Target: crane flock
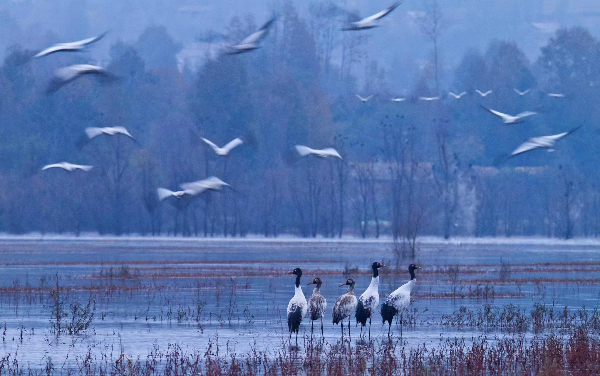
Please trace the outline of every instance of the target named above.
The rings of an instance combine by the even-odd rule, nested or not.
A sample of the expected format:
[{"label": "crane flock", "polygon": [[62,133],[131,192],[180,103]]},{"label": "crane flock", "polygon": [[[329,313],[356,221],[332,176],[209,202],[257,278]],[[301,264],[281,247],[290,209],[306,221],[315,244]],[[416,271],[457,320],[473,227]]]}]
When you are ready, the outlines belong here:
[{"label": "crane flock", "polygon": [[[342,339],[344,335],[344,320],[348,318],[348,333],[350,337],[351,316],[354,315],[357,325],[361,324],[361,338],[363,329],[369,321],[369,339],[370,341],[372,316],[376,313],[379,303],[379,269],[386,266],[378,262],[374,262],[371,267],[373,275],[366,291],[357,299],[354,293],[355,281],[350,278],[339,287],[348,286],[348,291],[337,299],[332,310],[332,324],[341,324]],[[287,309],[287,318],[290,340],[293,333],[296,333],[296,344],[299,330],[303,317],[311,320],[311,338],[314,330],[314,321],[321,320],[321,333],[323,337],[323,318],[327,306],[327,302],[320,292],[323,281],[318,277],[314,278],[308,285],[315,284],[316,286],[308,303],[301,288],[300,280],[302,273],[301,268],[296,268],[288,274],[296,275],[294,295],[289,301]],[[408,270],[411,277],[409,281],[398,288],[388,295],[380,311],[383,323],[389,322],[388,335],[391,335],[391,327],[394,317],[400,315],[401,332],[402,336],[402,315],[410,303],[410,295],[416,284],[415,270],[421,268],[414,264],[410,264]]]}]

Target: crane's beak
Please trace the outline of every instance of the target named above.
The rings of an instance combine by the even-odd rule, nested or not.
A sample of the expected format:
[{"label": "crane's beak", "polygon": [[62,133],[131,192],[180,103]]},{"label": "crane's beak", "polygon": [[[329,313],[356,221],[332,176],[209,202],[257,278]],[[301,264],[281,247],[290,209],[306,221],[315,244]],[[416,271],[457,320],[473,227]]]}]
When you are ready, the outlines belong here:
[{"label": "crane's beak", "polygon": [[286,274],[294,274],[294,271],[291,271]]},{"label": "crane's beak", "polygon": [[338,287],[340,287],[344,286],[348,284],[349,283],[345,282]]},{"label": "crane's beak", "polygon": [[308,285],[315,284],[314,280],[312,281],[307,284]]}]

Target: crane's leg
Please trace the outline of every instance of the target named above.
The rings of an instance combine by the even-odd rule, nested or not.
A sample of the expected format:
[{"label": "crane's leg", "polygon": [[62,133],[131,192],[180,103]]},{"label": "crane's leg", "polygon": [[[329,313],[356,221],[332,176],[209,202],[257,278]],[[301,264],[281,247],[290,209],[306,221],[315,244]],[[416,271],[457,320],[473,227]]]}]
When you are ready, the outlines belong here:
[{"label": "crane's leg", "polygon": [[369,342],[371,340],[370,337],[371,322],[371,317],[369,317]]},{"label": "crane's leg", "polygon": [[298,331],[296,331],[296,346],[298,346],[297,338],[298,336]]},{"label": "crane's leg", "polygon": [[311,337],[312,339],[314,328],[314,320],[311,320]]},{"label": "crane's leg", "polygon": [[401,313],[400,321],[401,327],[401,339],[403,335],[403,314]]},{"label": "crane's leg", "polygon": [[322,337],[324,337],[324,329],[323,322],[323,318],[321,315],[321,325]]},{"label": "crane's leg", "polygon": [[392,322],[390,319],[389,323],[388,334],[388,338],[391,334],[391,328]]},{"label": "crane's leg", "polygon": [[343,324],[343,319],[340,323],[341,324],[342,338],[342,342],[343,340],[344,335]]},{"label": "crane's leg", "polygon": [[349,338],[351,342],[351,332],[350,327],[351,327],[350,323],[351,325],[350,317],[349,317],[348,332]]}]

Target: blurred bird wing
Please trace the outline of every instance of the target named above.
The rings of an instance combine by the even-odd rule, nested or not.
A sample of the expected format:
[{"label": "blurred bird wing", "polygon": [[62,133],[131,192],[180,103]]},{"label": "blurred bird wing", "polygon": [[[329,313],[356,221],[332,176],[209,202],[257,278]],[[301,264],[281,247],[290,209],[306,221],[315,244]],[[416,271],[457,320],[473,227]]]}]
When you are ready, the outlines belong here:
[{"label": "blurred bird wing", "polygon": [[486,107],[484,106],[482,106],[484,109],[493,114],[503,119],[508,119],[512,118],[512,116]]},{"label": "blurred bird wing", "polygon": [[78,45],[81,46],[85,46],[93,43],[98,41],[104,37],[108,32],[109,31],[107,31],[103,33],[94,37],[88,38],[80,41],[74,42],[71,43],[76,46]]},{"label": "blurred bird wing", "polygon": [[234,148],[242,144],[243,144],[243,140],[239,137],[231,141],[222,148],[227,153],[233,149]]},{"label": "blurred bird wing", "polygon": [[511,156],[515,156],[541,147],[539,143],[540,142],[536,142],[536,138],[532,138],[518,146],[510,155]]},{"label": "blurred bird wing", "polygon": [[104,133],[104,129],[103,128],[93,127],[89,127],[85,129],[85,132],[89,139],[92,139]]},{"label": "blurred bird wing", "polygon": [[367,101],[368,99],[369,98],[364,98],[358,94],[355,94],[357,98],[361,100],[362,101]]},{"label": "blurred bird wing", "polygon": [[211,141],[207,139],[202,137],[201,140],[205,142],[208,145],[216,152],[220,149],[218,146]]},{"label": "blurred bird wing", "polygon": [[41,51],[34,56],[34,57],[38,58],[41,57],[60,51],[65,50],[66,48],[65,44],[61,43],[52,46]]},{"label": "blurred bird wing", "polygon": [[538,114],[536,113],[538,112],[530,111],[525,111],[515,116],[515,118],[519,119],[530,116]]},{"label": "blurred bird wing", "polygon": [[547,141],[547,140],[551,141],[555,141],[560,139],[564,137],[573,132],[574,131],[567,131],[569,132],[564,132],[559,134],[546,136],[536,138],[542,141]]},{"label": "blurred bird wing", "polygon": [[405,98],[392,98],[391,101],[397,102],[401,102],[405,100]]},{"label": "blurred bird wing", "polygon": [[268,32],[269,29],[273,22],[274,22],[275,18],[272,18],[264,24],[261,28],[247,37],[241,42],[240,41],[239,45],[253,45],[257,43],[263,38],[265,37]]},{"label": "blurred bird wing", "polygon": [[65,169],[65,167],[63,163],[54,163],[56,164],[52,164],[46,165],[41,169],[42,171],[53,168],[60,168]]},{"label": "blurred bird wing", "polygon": [[91,171],[89,170],[93,169],[93,166],[89,165],[83,165],[69,164],[72,170],[73,169],[78,169],[82,170],[86,172]]},{"label": "blurred bird wing", "polygon": [[60,68],[55,71],[55,77],[60,80],[65,81],[71,80],[75,78],[79,75],[81,74],[81,70],[75,68],[75,66],[70,66],[66,67]]},{"label": "blurred bird wing", "polygon": [[397,2],[392,5],[384,10],[381,11],[371,16],[365,18],[357,22],[362,23],[371,23],[380,19],[384,17],[394,10],[397,7],[401,4],[401,2]]},{"label": "blurred bird wing", "polygon": [[295,147],[299,154],[304,157],[304,156],[315,153],[314,152],[314,150],[308,147],[301,145],[296,145]]},{"label": "blurred bird wing", "polygon": [[132,135],[131,135],[125,127],[119,126],[117,126],[112,128],[113,132],[114,130],[114,134],[122,134],[129,137],[133,139]]},{"label": "blurred bird wing", "polygon": [[327,148],[320,151],[325,155],[328,156],[336,157],[342,159],[342,158],[338,152],[333,148]]},{"label": "blurred bird wing", "polygon": [[163,201],[165,199],[169,197],[174,196],[174,192],[165,188],[159,188],[157,189],[157,193],[159,200],[159,201]]}]

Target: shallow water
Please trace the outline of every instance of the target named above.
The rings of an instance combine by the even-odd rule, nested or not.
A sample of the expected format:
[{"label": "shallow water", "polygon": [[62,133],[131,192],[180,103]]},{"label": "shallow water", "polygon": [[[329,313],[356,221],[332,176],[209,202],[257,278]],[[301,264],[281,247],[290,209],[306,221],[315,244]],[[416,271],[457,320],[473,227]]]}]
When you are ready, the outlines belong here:
[{"label": "shallow water", "polygon": [[[156,346],[163,348],[178,343],[184,351],[204,351],[210,342],[217,342],[228,352],[245,353],[251,350],[277,349],[287,345],[288,336],[285,315],[288,300],[292,297],[294,277],[285,274],[297,266],[303,269],[303,285],[318,275],[324,282],[322,293],[328,300],[328,308],[324,323],[325,340],[332,343],[340,339],[340,327],[331,324],[331,306],[346,289],[337,287],[349,277],[355,278],[357,295],[363,292],[370,280],[369,265],[376,260],[392,266],[381,271],[380,295],[388,294],[408,279],[407,266],[412,260],[422,266],[418,273],[410,314],[415,323],[402,329],[406,345],[433,344],[444,338],[477,336],[504,332],[494,328],[474,328],[443,325],[444,317],[463,307],[475,311],[488,304],[500,309],[508,304],[518,305],[528,316],[536,303],[552,305],[557,309],[599,308],[600,246],[586,244],[451,244],[430,242],[422,244],[415,260],[405,259],[396,264],[391,243],[383,241],[276,240],[96,239],[53,239],[13,238],[0,241],[0,330],[6,326],[0,345],[0,354],[15,356],[32,367],[42,367],[48,356],[57,364],[68,364],[90,352],[93,357],[109,356],[115,359],[123,352],[131,358],[143,358]],[[94,320],[84,334],[56,336],[51,330],[51,290],[55,288],[57,276],[66,310],[71,302],[87,303],[90,294],[95,303]],[[382,327],[380,315],[374,315],[371,331],[373,339],[387,338],[387,327]],[[304,319],[299,338],[300,345],[310,333],[310,323]],[[360,330],[352,322],[353,341],[357,340]],[[320,338],[320,323],[315,323],[315,336]],[[303,286],[307,299],[313,289]],[[392,331],[399,336],[399,325],[393,325]]]}]

